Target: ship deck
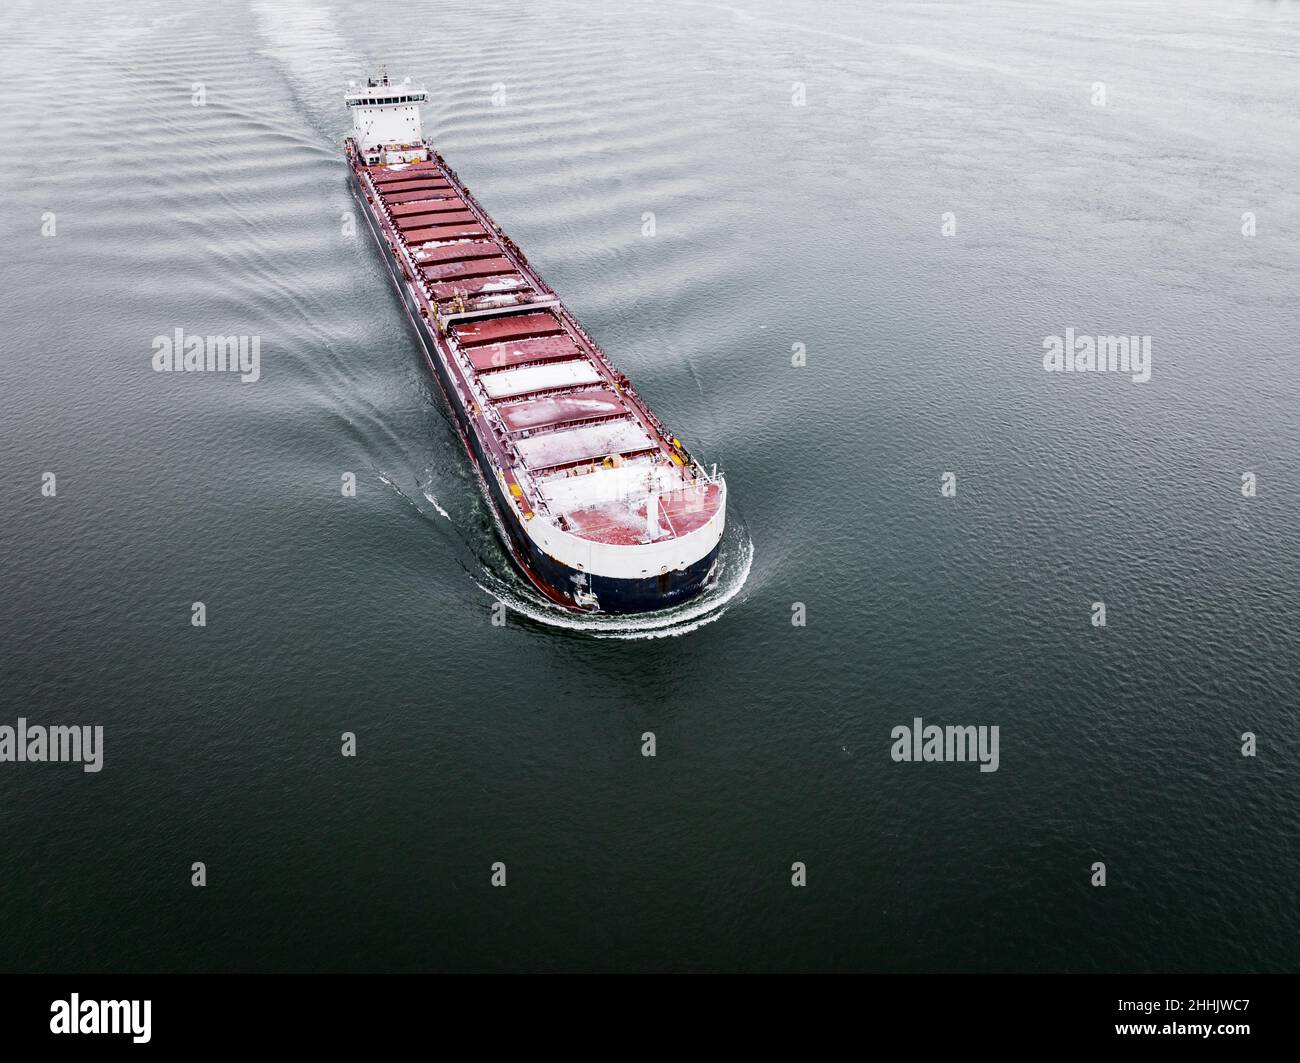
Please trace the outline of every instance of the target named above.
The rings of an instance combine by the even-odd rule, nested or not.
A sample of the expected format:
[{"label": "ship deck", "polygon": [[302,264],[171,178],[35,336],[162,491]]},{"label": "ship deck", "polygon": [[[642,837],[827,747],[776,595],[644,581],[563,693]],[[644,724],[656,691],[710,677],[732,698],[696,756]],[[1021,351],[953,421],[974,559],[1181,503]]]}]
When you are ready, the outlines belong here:
[{"label": "ship deck", "polygon": [[721,481],[702,468],[644,404],[639,396],[440,157],[433,153],[430,161],[393,166],[358,166],[372,203],[422,307],[421,313],[437,327],[472,417],[489,436],[489,447],[524,518],[543,513],[565,531],[594,542],[628,545],[681,536],[704,525],[722,505]]}]

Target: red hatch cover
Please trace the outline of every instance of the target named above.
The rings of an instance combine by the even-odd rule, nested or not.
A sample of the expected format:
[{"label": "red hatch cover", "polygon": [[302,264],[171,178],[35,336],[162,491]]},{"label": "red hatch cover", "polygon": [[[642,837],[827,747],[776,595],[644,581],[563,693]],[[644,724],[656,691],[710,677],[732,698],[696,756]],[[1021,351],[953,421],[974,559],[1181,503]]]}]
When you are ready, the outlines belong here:
[{"label": "red hatch cover", "polygon": [[469,297],[484,295],[507,294],[533,288],[531,284],[515,271],[507,273],[496,273],[477,278],[433,283],[430,287],[435,299],[440,301],[453,299],[458,296]]},{"label": "red hatch cover", "polygon": [[559,396],[542,397],[496,407],[509,430],[518,431],[615,416],[628,412],[626,406],[614,392],[602,389]]},{"label": "red hatch cover", "polygon": [[409,180],[416,176],[421,176],[429,173],[440,174],[439,165],[431,161],[409,165],[402,170],[380,169],[371,168],[370,172],[373,180],[378,184],[387,184]]},{"label": "red hatch cover", "polygon": [[454,225],[477,224],[477,220],[471,212],[465,211],[459,211],[429,216],[425,215],[412,217],[406,217],[397,219],[398,228],[403,231],[425,228],[436,228],[443,225]]},{"label": "red hatch cover", "polygon": [[440,198],[445,199],[455,198],[449,190],[444,195],[440,195],[434,190],[411,190],[382,195],[384,202],[391,207],[392,205]]},{"label": "red hatch cover", "polygon": [[464,346],[501,342],[533,336],[540,336],[564,331],[558,318],[547,311],[458,323],[452,326],[457,337]]},{"label": "red hatch cover", "polygon": [[431,177],[421,179],[404,182],[398,184],[378,186],[381,193],[386,199],[390,194],[399,194],[419,190],[450,189],[449,182]]},{"label": "red hatch cover", "polygon": [[430,281],[443,281],[457,278],[480,277],[512,271],[514,267],[508,258],[500,257],[422,267],[423,275]]},{"label": "red hatch cover", "polygon": [[460,260],[468,260],[478,258],[502,256],[503,252],[499,245],[491,241],[466,241],[433,246],[422,250],[416,254],[416,262],[421,265],[431,265]]},{"label": "red hatch cover", "polygon": [[581,350],[566,334],[546,336],[535,336],[507,343],[498,343],[475,347],[468,353],[475,371],[481,371],[535,362],[573,357],[581,354]]},{"label": "red hatch cover", "polygon": [[465,210],[464,201],[456,197],[393,204],[388,208],[394,217],[405,217]]},{"label": "red hatch cover", "polygon": [[478,224],[476,217],[470,211],[461,211],[449,212],[428,216],[421,216],[402,218],[399,223],[404,227],[417,228],[424,227],[435,228],[446,225],[453,225]]},{"label": "red hatch cover", "polygon": [[467,238],[477,238],[486,237],[487,233],[475,223],[470,225],[453,225],[413,230],[402,234],[408,244],[419,244],[431,241]]}]

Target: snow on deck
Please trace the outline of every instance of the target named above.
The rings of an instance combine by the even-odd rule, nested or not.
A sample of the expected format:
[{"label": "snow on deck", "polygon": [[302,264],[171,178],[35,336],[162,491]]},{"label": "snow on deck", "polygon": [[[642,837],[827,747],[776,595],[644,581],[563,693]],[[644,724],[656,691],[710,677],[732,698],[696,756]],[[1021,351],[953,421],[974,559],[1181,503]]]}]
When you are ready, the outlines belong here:
[{"label": "snow on deck", "polygon": [[606,503],[645,497],[653,489],[666,490],[681,479],[673,470],[653,464],[649,459],[634,459],[618,467],[612,468],[599,465],[590,471],[568,475],[562,474],[539,484],[539,492],[553,513],[565,513]]},{"label": "snow on deck", "polygon": [[[652,499],[646,496],[604,502],[593,506],[568,511],[564,518],[569,531],[589,540],[620,545],[632,545],[652,541],[647,532],[647,509]],[[702,526],[717,513],[721,493],[717,484],[702,484],[685,487],[671,494],[656,496],[654,502],[660,535],[654,536],[654,541],[669,535],[681,536]]]},{"label": "snow on deck", "polygon": [[620,397],[608,388],[558,395],[540,396],[532,399],[499,405],[497,409],[508,429],[515,432],[549,426],[615,416],[626,413],[627,409]]},{"label": "snow on deck", "polygon": [[[440,159],[407,165],[369,168],[380,210],[408,251],[417,272],[415,281],[432,300],[432,316],[472,384],[481,387],[475,409],[485,396],[499,416],[484,419],[482,431],[495,435],[503,471],[520,479],[525,491],[520,507],[531,497],[572,534],[599,543],[633,544],[688,534],[717,514],[723,498],[719,484],[693,480],[692,468],[679,463],[687,456],[669,434],[661,434],[633,391],[603,361],[593,342],[554,301],[554,297]],[[617,456],[607,467],[602,459]]]},{"label": "snow on deck", "polygon": [[479,378],[489,396],[494,399],[526,394],[534,391],[575,385],[596,383],[602,378],[590,362],[575,359],[570,361],[517,368],[481,375]]},{"label": "snow on deck", "polygon": [[518,441],[517,448],[529,469],[538,470],[575,462],[614,455],[654,449],[655,443],[639,424],[630,420],[616,420],[542,434]]}]

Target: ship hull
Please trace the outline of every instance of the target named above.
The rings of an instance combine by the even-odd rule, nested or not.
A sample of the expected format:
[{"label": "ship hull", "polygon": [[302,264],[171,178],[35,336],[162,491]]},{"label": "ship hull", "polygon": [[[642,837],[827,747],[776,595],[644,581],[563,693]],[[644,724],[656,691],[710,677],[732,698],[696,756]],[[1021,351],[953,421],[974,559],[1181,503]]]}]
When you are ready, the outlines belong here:
[{"label": "ship hull", "polygon": [[496,530],[515,563],[538,591],[556,604],[577,611],[616,614],[647,612],[682,604],[708,588],[716,580],[720,551],[720,541],[708,554],[684,568],[640,579],[625,579],[581,571],[545,554],[523,528],[518,509],[507,497],[498,479],[489,472],[493,466],[466,410],[456,397],[457,392],[446,363],[449,356],[438,333],[423,315],[383,235],[383,227],[376,216],[359,173],[354,169],[349,178],[349,187],[356,198],[406,315],[420,342],[425,359],[453,415],[458,433],[473,463],[482,488],[496,515]]}]

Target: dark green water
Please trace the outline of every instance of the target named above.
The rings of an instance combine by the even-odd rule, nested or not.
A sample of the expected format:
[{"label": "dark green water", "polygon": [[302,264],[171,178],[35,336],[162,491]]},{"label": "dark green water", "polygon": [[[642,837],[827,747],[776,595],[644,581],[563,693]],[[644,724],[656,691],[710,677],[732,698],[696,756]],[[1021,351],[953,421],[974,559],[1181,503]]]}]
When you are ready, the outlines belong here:
[{"label": "dark green water", "polygon": [[[1300,8],[1286,2],[790,5],[762,2],[723,6],[464,3],[18,6],[2,27],[7,91],[0,427],[0,723],[102,724],[104,767],[0,762],[0,967],[11,970],[1294,970],[1299,967],[1300,457],[1297,289]],[[511,570],[345,183],[343,90],[382,62],[429,85],[426,132],[670,426],[729,477],[727,569],[714,597],[657,627],[559,624],[536,606]],[[151,371],[151,338],[174,331],[260,336],[261,380]],[[1151,379],[1043,371],[1043,340],[1066,332],[1152,336]],[[889,732],[919,716],[928,723],[1000,727],[1000,766],[894,763]],[[508,887],[489,885],[493,861],[508,865]],[[357,734],[358,756],[340,757],[342,732]]]}]

